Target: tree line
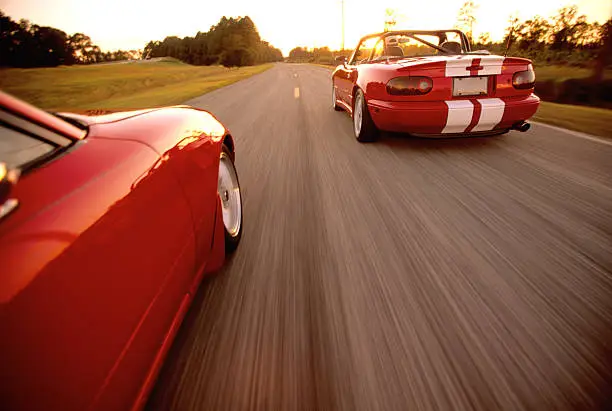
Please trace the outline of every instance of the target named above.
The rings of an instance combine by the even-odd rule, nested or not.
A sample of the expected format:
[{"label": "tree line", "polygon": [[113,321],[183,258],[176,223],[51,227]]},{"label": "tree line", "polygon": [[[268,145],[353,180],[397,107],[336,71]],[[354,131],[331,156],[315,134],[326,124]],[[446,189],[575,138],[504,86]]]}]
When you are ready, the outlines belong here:
[{"label": "tree line", "polygon": [[261,39],[254,23],[248,16],[235,18],[223,16],[216,25],[212,26],[208,32],[199,32],[193,37],[179,38],[175,36],[166,37],[163,41],[151,41],[145,46],[144,53],[145,58],[154,57],[173,57],[188,63],[196,65],[204,65],[221,64],[228,67],[246,66],[269,62],[283,61],[282,52]]},{"label": "tree line", "polygon": [[[612,18],[603,24],[587,22],[586,17],[579,14],[576,6],[563,7],[553,16],[548,19],[538,16],[522,21],[515,17],[510,18],[504,39],[498,42],[493,42],[489,33],[483,33],[473,39],[473,29],[477,22],[476,17],[477,4],[473,1],[469,0],[459,10],[456,27],[464,31],[472,43],[472,50],[484,49],[496,54],[504,54],[509,44],[508,55],[528,58],[538,64],[569,64],[595,68],[595,77],[601,77],[604,68],[612,63]],[[332,51],[328,47],[310,49],[303,47],[296,47],[290,51],[288,60],[295,62],[309,62],[325,64],[334,64],[334,57],[350,55],[351,51],[344,50]],[[385,20],[385,30],[395,29],[395,11],[387,9]]]},{"label": "tree line", "polygon": [[244,66],[283,60],[282,52],[261,39],[254,23],[249,17],[230,18],[222,17],[217,25],[212,26],[208,32],[199,32],[193,37],[179,38],[175,36],[166,37],[163,41],[149,41],[143,50],[104,52],[87,35],[80,33],[69,35],[63,31],[52,27],[36,25],[25,19],[15,21],[0,10],[0,67],[16,67],[25,68],[80,64],[88,64],[154,57],[173,57],[190,64],[201,65],[223,64],[228,67],[237,66]]},{"label": "tree line", "polygon": [[289,52],[288,61],[293,62],[305,63],[309,62],[321,64],[334,64],[336,56],[348,56],[351,52],[350,50],[338,51],[332,51],[327,47],[309,49],[305,47],[295,47]]},{"label": "tree line", "polygon": [[70,35],[61,30],[52,27],[36,25],[25,19],[15,21],[0,10],[0,66],[28,68],[37,67],[52,67],[60,65],[85,64],[125,60],[139,58],[140,54],[139,50],[104,52],[92,42],[91,38],[81,32]]},{"label": "tree line", "polygon": [[[489,33],[482,33],[474,41],[473,49],[486,49],[495,53],[504,53],[508,48],[508,55],[526,57],[539,64],[568,64],[584,66],[600,66],[605,67],[611,63],[612,49],[611,37],[612,33],[612,18],[601,25],[597,22],[589,23],[584,15],[579,15],[576,5],[561,8],[556,15],[546,18],[538,16],[522,21],[514,16],[509,19],[504,38],[501,42],[495,43],[491,41]],[[470,1],[465,3],[460,12],[460,22],[468,21],[472,24],[476,21],[473,15],[474,3]],[[470,38],[472,33],[470,28],[467,33]]]}]

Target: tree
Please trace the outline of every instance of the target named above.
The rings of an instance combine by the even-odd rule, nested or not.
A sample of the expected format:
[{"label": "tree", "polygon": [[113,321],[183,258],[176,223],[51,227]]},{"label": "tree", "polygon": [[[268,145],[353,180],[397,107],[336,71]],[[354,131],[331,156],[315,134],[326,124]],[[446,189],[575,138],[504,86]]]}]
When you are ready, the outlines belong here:
[{"label": "tree", "polygon": [[605,67],[612,62],[612,19],[608,19],[606,23],[601,26],[600,45],[594,68],[593,77],[594,80],[599,82],[603,81]]},{"label": "tree", "polygon": [[505,34],[504,38],[502,42],[503,47],[509,49],[517,38],[520,27],[520,21],[516,15],[510,15],[508,22],[509,26],[505,30]]},{"label": "tree", "polygon": [[1,11],[0,12],[0,64],[10,66],[14,66],[16,62],[16,52],[19,46],[19,43],[16,37],[21,34],[21,29],[19,25]]},{"label": "tree", "polygon": [[516,34],[518,42],[518,48],[521,50],[533,50],[542,49],[550,36],[551,26],[549,22],[539,16],[535,16],[533,19],[528,20],[521,24],[520,23],[516,29]]},{"label": "tree", "polygon": [[579,44],[585,46],[596,48],[600,47],[600,42],[604,39],[605,35],[604,25],[601,25],[597,22],[595,22],[587,25],[589,26],[586,28],[579,41]]},{"label": "tree", "polygon": [[90,37],[82,33],[76,33],[68,39],[68,42],[73,51],[77,61],[86,64],[101,62],[103,58],[100,48],[93,43]]},{"label": "tree", "polygon": [[283,57],[282,53],[279,49],[275,48],[265,41],[261,41],[257,49],[257,59],[256,57],[257,62],[273,62],[282,61]]},{"label": "tree", "polygon": [[67,34],[60,30],[50,27],[42,27],[35,25],[30,28],[35,51],[34,64],[38,67],[51,67],[60,65],[71,64],[74,62],[74,58],[73,51],[69,43]]},{"label": "tree", "polygon": [[149,41],[145,47],[143,51],[143,58],[146,59],[154,57],[158,57],[157,56],[153,54],[158,50],[161,44],[161,42],[157,41]]},{"label": "tree", "polygon": [[248,16],[235,18],[223,16],[216,25],[212,26],[208,32],[199,32],[193,37],[179,38],[175,36],[166,37],[162,42],[150,41],[145,47],[143,55],[153,57],[171,56],[191,64],[207,65],[220,63],[228,67],[244,66],[273,61],[279,61],[283,59],[282,52],[261,39],[254,23]]},{"label": "tree", "polygon": [[395,27],[397,23],[397,12],[395,9],[387,8],[385,11],[384,31],[386,32],[388,31],[392,31]]},{"label": "tree", "polygon": [[52,27],[36,25],[25,19],[15,22],[0,10],[0,64],[12,67],[48,67],[78,63],[86,64],[107,61],[123,60],[138,55],[139,51],[130,51],[102,52],[98,46],[93,43],[89,37],[82,33],[76,33],[69,37],[64,31]]},{"label": "tree", "polygon": [[553,19],[552,29],[553,27],[551,50],[570,50],[578,44],[578,40],[587,28],[586,17],[585,15],[577,16],[577,6],[569,6],[561,8],[557,15]]},{"label": "tree", "polygon": [[73,52],[68,43],[68,37],[65,32],[51,27],[43,27],[33,24],[29,20],[22,19],[17,23],[0,11],[0,60],[3,65],[18,67],[43,67],[56,66],[62,64],[72,64],[74,60]]},{"label": "tree", "polygon": [[321,48],[314,48],[312,52],[314,62],[318,63],[327,64],[331,64],[334,62],[334,58],[332,53],[328,47],[323,47]]},{"label": "tree", "polygon": [[476,44],[483,45],[487,45],[491,43],[491,39],[490,34],[489,32],[485,32],[480,34],[476,42]]},{"label": "tree", "polygon": [[290,51],[289,54],[289,58],[291,61],[300,62],[308,62],[312,57],[312,53],[311,53],[304,47],[296,47]]},{"label": "tree", "polygon": [[473,41],[473,26],[476,21],[475,13],[479,6],[472,0],[467,0],[462,6],[459,10],[457,19],[458,27],[466,33],[471,42]]}]

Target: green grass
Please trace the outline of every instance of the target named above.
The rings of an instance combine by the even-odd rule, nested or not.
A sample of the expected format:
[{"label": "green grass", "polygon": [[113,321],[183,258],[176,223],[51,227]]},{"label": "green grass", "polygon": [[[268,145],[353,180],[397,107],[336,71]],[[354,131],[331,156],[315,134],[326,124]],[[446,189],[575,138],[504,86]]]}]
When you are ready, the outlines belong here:
[{"label": "green grass", "polygon": [[133,62],[122,64],[106,64],[83,66],[65,66],[54,68],[20,69],[0,69],[0,89],[44,109],[58,111],[102,109],[130,109],[179,104],[189,99],[264,71],[270,68],[271,64],[230,69],[219,66],[192,66],[173,59],[165,59],[154,62]]},{"label": "green grass", "polygon": [[[552,65],[538,65],[534,64],[534,68],[537,81],[555,80],[559,82],[571,79],[589,78],[593,73],[593,69],[572,66]],[[612,70],[608,69],[604,71],[604,78],[612,78]]]},{"label": "green grass", "polygon": [[600,108],[560,104],[549,102],[542,102],[533,120],[573,130],[587,133],[608,138],[612,138],[612,110]]}]

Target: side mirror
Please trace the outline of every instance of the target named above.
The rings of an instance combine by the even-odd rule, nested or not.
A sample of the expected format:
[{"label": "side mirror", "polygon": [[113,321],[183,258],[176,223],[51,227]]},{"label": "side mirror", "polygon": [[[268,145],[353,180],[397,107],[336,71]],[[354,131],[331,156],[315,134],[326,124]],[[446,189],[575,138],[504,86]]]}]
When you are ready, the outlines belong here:
[{"label": "side mirror", "polygon": [[345,65],[347,60],[346,57],[342,56],[337,56],[335,59],[336,63],[338,64]]},{"label": "side mirror", "polygon": [[19,170],[15,169],[9,169],[5,163],[0,162],[0,218],[2,218],[16,208],[18,204],[18,200],[10,198],[10,194],[18,179],[20,174]]}]

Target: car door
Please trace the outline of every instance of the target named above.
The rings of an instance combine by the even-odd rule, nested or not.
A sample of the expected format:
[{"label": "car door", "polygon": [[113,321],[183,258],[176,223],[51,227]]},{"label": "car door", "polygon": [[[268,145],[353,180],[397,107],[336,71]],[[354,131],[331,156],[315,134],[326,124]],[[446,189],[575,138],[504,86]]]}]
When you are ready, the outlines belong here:
[{"label": "car door", "polygon": [[339,67],[336,73],[336,84],[338,88],[338,96],[347,106],[352,108],[353,98],[353,91],[357,82],[358,74],[358,67],[360,64],[368,62],[372,53],[374,47],[378,41],[378,37],[372,37],[361,40],[348,61],[344,66]]},{"label": "car door", "polygon": [[337,97],[346,104],[350,107],[352,107],[352,88],[353,88],[356,71],[356,66],[351,64],[349,63],[339,67],[336,72],[334,78],[337,89]]},{"label": "car door", "polygon": [[0,125],[0,160],[22,171],[7,200],[16,205],[0,215],[0,381],[0,402],[6,410],[53,409],[69,410],[130,408],[184,298],[184,292],[193,275],[195,241],[189,206],[176,180],[175,174],[153,149],[139,142],[104,138],[92,127],[87,138],[78,142],[58,136],[61,145],[47,139],[49,134],[57,134],[40,119],[27,122],[2,110],[3,121]]}]

